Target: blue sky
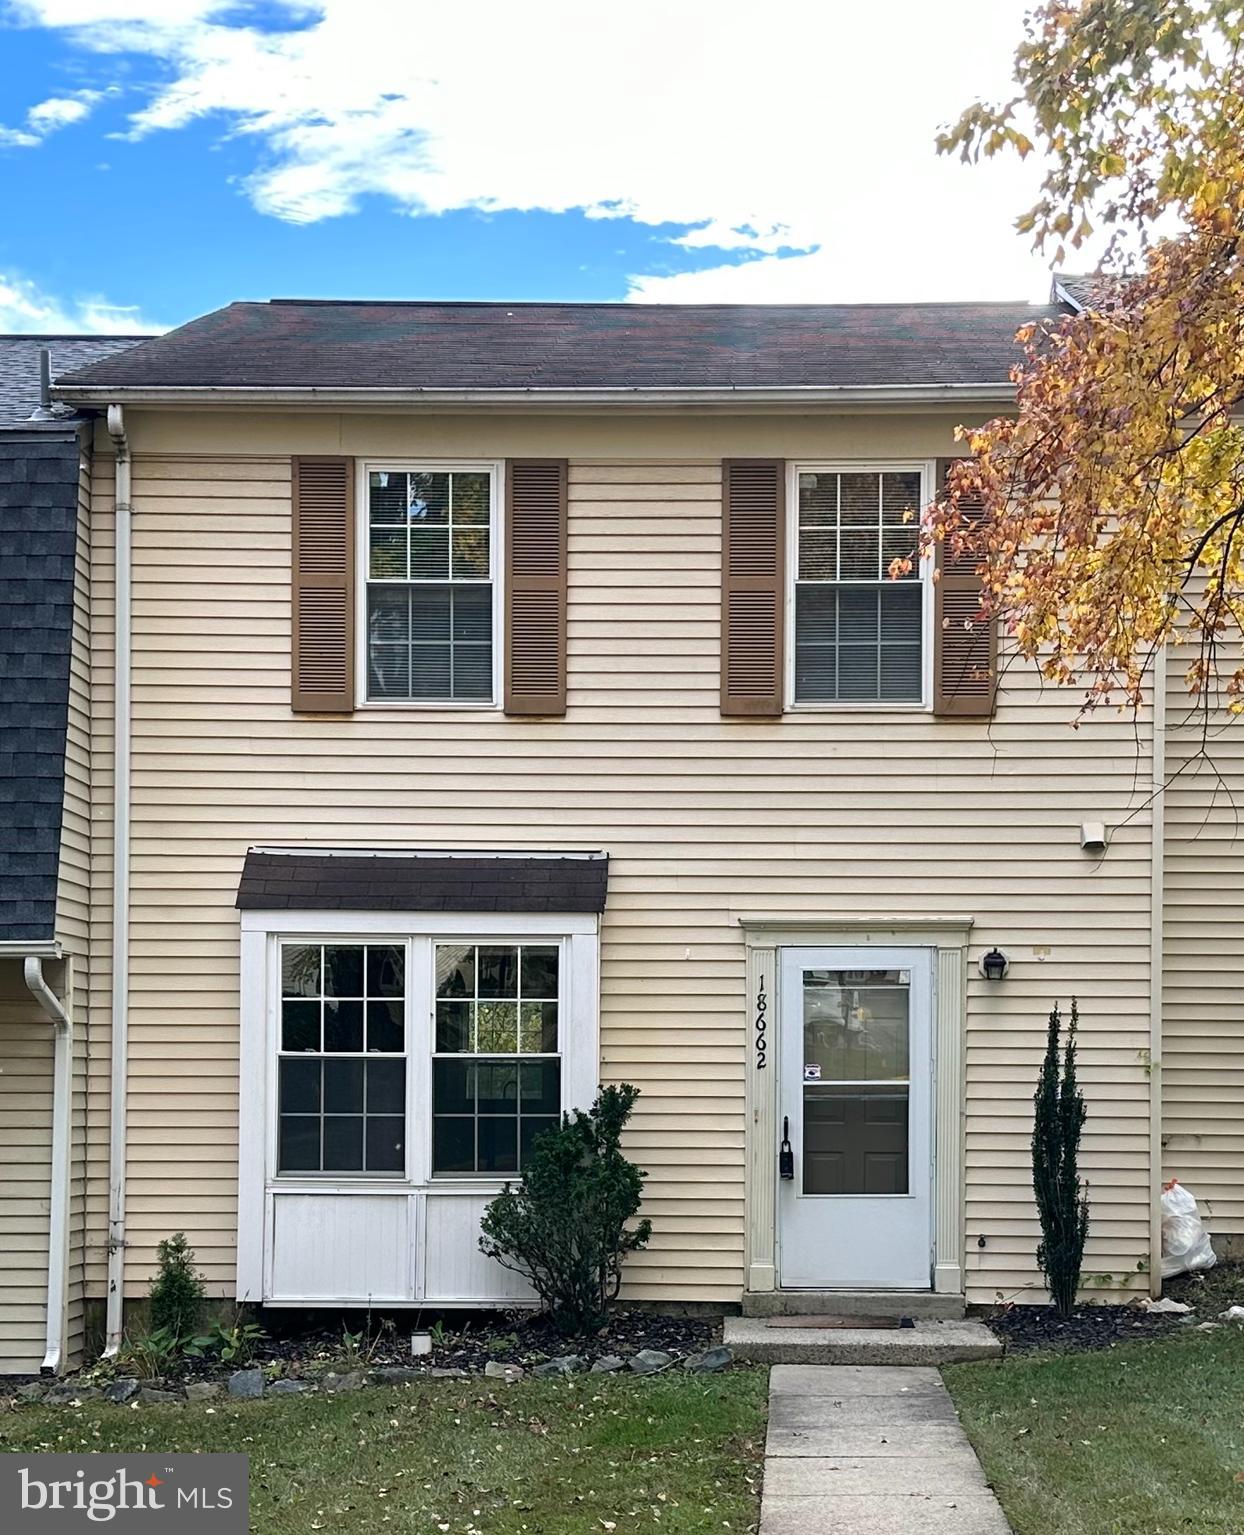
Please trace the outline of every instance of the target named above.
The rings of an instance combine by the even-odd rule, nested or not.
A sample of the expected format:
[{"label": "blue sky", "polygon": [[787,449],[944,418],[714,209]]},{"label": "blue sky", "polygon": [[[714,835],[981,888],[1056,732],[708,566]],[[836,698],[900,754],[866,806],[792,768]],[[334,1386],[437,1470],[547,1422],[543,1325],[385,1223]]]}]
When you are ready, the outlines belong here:
[{"label": "blue sky", "polygon": [[622,9],[556,0],[260,0],[0,0],[0,330],[126,329],[175,324],[233,299],[281,295],[695,301],[850,301],[1042,297],[1049,275],[1010,226],[1034,195],[1035,168],[1010,163],[967,168],[935,156],[933,132],[975,96],[1005,93],[1024,0],[814,0],[634,0]]}]

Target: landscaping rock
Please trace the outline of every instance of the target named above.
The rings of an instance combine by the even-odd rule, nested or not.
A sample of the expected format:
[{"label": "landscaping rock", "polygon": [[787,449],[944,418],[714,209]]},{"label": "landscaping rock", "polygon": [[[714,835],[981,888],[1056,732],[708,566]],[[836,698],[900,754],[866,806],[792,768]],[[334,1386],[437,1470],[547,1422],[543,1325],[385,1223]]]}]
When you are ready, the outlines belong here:
[{"label": "landscaping rock", "polygon": [[732,1365],[734,1357],[732,1350],[726,1347],[716,1347],[697,1354],[690,1356],[683,1361],[683,1369],[695,1373],[709,1373],[722,1370]]},{"label": "landscaping rock", "polygon": [[424,1378],[426,1372],[409,1366],[386,1366],[372,1369],[367,1376],[368,1383],[375,1385],[405,1385]]},{"label": "landscaping rock", "polygon": [[187,1400],[194,1401],[201,1401],[211,1399],[220,1395],[222,1389],[220,1384],[215,1382],[191,1382],[185,1388],[185,1395]]},{"label": "landscaping rock", "polygon": [[330,1372],[324,1375],[322,1382],[322,1389],[328,1393],[339,1393],[356,1390],[362,1387],[364,1383],[364,1377],[361,1371],[354,1371],[342,1373]]},{"label": "landscaping rock", "polygon": [[299,1380],[280,1379],[271,1383],[268,1387],[268,1395],[288,1395],[305,1393],[313,1389],[307,1382]]},{"label": "landscaping rock", "polygon": [[36,1380],[25,1383],[17,1388],[16,1395],[19,1400],[26,1403],[36,1403],[44,1400],[49,1389],[48,1382]]},{"label": "landscaping rock", "polygon": [[122,1378],[114,1381],[103,1388],[103,1396],[105,1400],[118,1405],[129,1402],[139,1394],[140,1389],[139,1382],[133,1378]]},{"label": "landscaping rock", "polygon": [[66,1382],[53,1385],[44,1396],[43,1400],[46,1405],[53,1406],[75,1405],[80,1402],[101,1399],[102,1394],[99,1389],[91,1386],[82,1386],[74,1382]]},{"label": "landscaping rock", "polygon": [[591,1373],[613,1373],[625,1368],[626,1361],[619,1355],[604,1355],[595,1360],[591,1367]]},{"label": "landscaping rock", "polygon": [[180,1392],[164,1390],[148,1387],[144,1387],[139,1390],[138,1401],[145,1405],[165,1405],[182,1403],[185,1399]]},{"label": "landscaping rock", "polygon": [[643,1349],[630,1358],[629,1367],[632,1372],[638,1375],[648,1375],[661,1372],[669,1367],[673,1362],[673,1356],[661,1350]]},{"label": "landscaping rock", "polygon": [[427,1373],[434,1378],[464,1379],[468,1377],[469,1372],[461,1368],[434,1367]]},{"label": "landscaping rock", "polygon": [[506,1364],[492,1359],[485,1364],[484,1373],[486,1377],[503,1380],[507,1383],[512,1383],[523,1378],[525,1373],[524,1368],[516,1364]]},{"label": "landscaping rock", "polygon": [[533,1378],[544,1378],[566,1376],[581,1372],[584,1368],[584,1360],[579,1355],[566,1355],[545,1361],[535,1366],[531,1372]]},{"label": "landscaping rock", "polygon": [[228,1394],[235,1399],[249,1400],[261,1398],[264,1392],[264,1378],[262,1370],[255,1368],[235,1372],[229,1379],[227,1383]]}]

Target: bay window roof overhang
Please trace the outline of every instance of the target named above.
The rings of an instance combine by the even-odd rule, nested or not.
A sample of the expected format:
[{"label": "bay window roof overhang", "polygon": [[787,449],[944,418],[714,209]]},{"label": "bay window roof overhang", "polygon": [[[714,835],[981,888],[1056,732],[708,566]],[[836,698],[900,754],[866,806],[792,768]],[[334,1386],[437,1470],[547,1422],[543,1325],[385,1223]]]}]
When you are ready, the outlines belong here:
[{"label": "bay window roof overhang", "polygon": [[360,911],[599,914],[605,907],[609,859],[604,852],[523,852],[253,847],[247,851],[235,905],[240,910]]}]

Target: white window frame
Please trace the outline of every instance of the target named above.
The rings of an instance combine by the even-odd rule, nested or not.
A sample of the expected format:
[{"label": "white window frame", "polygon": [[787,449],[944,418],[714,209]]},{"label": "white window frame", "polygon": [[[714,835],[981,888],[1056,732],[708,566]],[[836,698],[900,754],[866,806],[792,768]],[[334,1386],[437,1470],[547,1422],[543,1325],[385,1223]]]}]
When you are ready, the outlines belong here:
[{"label": "white window frame", "polygon": [[[594,915],[467,913],[382,913],[326,911],[248,911],[242,913],[239,1108],[238,1294],[253,1300],[264,1296],[265,1253],[270,1260],[273,1194],[300,1193],[329,1195],[404,1194],[415,1200],[473,1193],[492,1196],[517,1174],[432,1174],[432,1063],[435,1040],[434,944],[441,942],[482,943],[557,943],[561,949],[559,1042],[562,1111],[591,1106],[599,1084],[599,919]],[[406,946],[405,1050],[407,1135],[405,1172],[278,1172],[278,1065],[281,1015],[280,947],[290,943],[398,943]]]},{"label": "white window frame", "polygon": [[932,713],[933,703],[934,592],[934,559],[930,553],[921,559],[919,569],[922,603],[921,630],[921,698],[917,701],[863,700],[797,701],[795,694],[796,655],[795,604],[799,547],[799,476],[803,473],[918,473],[921,477],[919,512],[931,501],[936,474],[935,459],[875,459],[861,460],[839,459],[788,461],[786,493],[788,532],[786,540],[785,615],[785,709],[800,713]]},{"label": "white window frame", "polygon": [[[503,705],[504,647],[504,549],[505,461],[501,459],[441,459],[403,458],[394,456],[358,460],[356,466],[355,509],[355,551],[356,707],[360,709],[443,710],[501,713]],[[406,473],[487,472],[490,477],[490,576],[492,595],[492,696],[488,700],[374,699],[368,698],[368,589],[370,584],[369,537],[370,518],[369,478],[372,471]],[[452,584],[437,581],[427,585]]]}]

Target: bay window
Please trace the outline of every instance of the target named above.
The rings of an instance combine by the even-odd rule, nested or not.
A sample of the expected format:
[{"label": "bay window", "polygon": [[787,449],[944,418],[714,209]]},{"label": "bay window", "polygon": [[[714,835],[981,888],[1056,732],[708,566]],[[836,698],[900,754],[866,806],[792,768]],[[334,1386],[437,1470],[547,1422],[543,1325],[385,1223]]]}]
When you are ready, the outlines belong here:
[{"label": "bay window", "polygon": [[[921,468],[855,469],[801,466],[797,472],[797,520],[793,540],[793,700],[795,704],[920,704],[925,701],[925,674],[927,583],[917,556],[919,514],[926,498]],[[895,579],[889,573],[893,561],[912,561],[911,570]]]},{"label": "bay window", "polygon": [[572,1053],[581,1097],[595,1085],[595,997],[579,994],[577,1039],[569,961],[573,945],[586,939],[549,931],[547,918],[542,931],[462,938],[444,935],[352,937],[327,930],[318,936],[279,936],[273,948],[274,1038],[272,1175],[280,1179],[502,1180],[521,1171],[539,1133],[556,1126],[572,1092],[564,1066]]}]

